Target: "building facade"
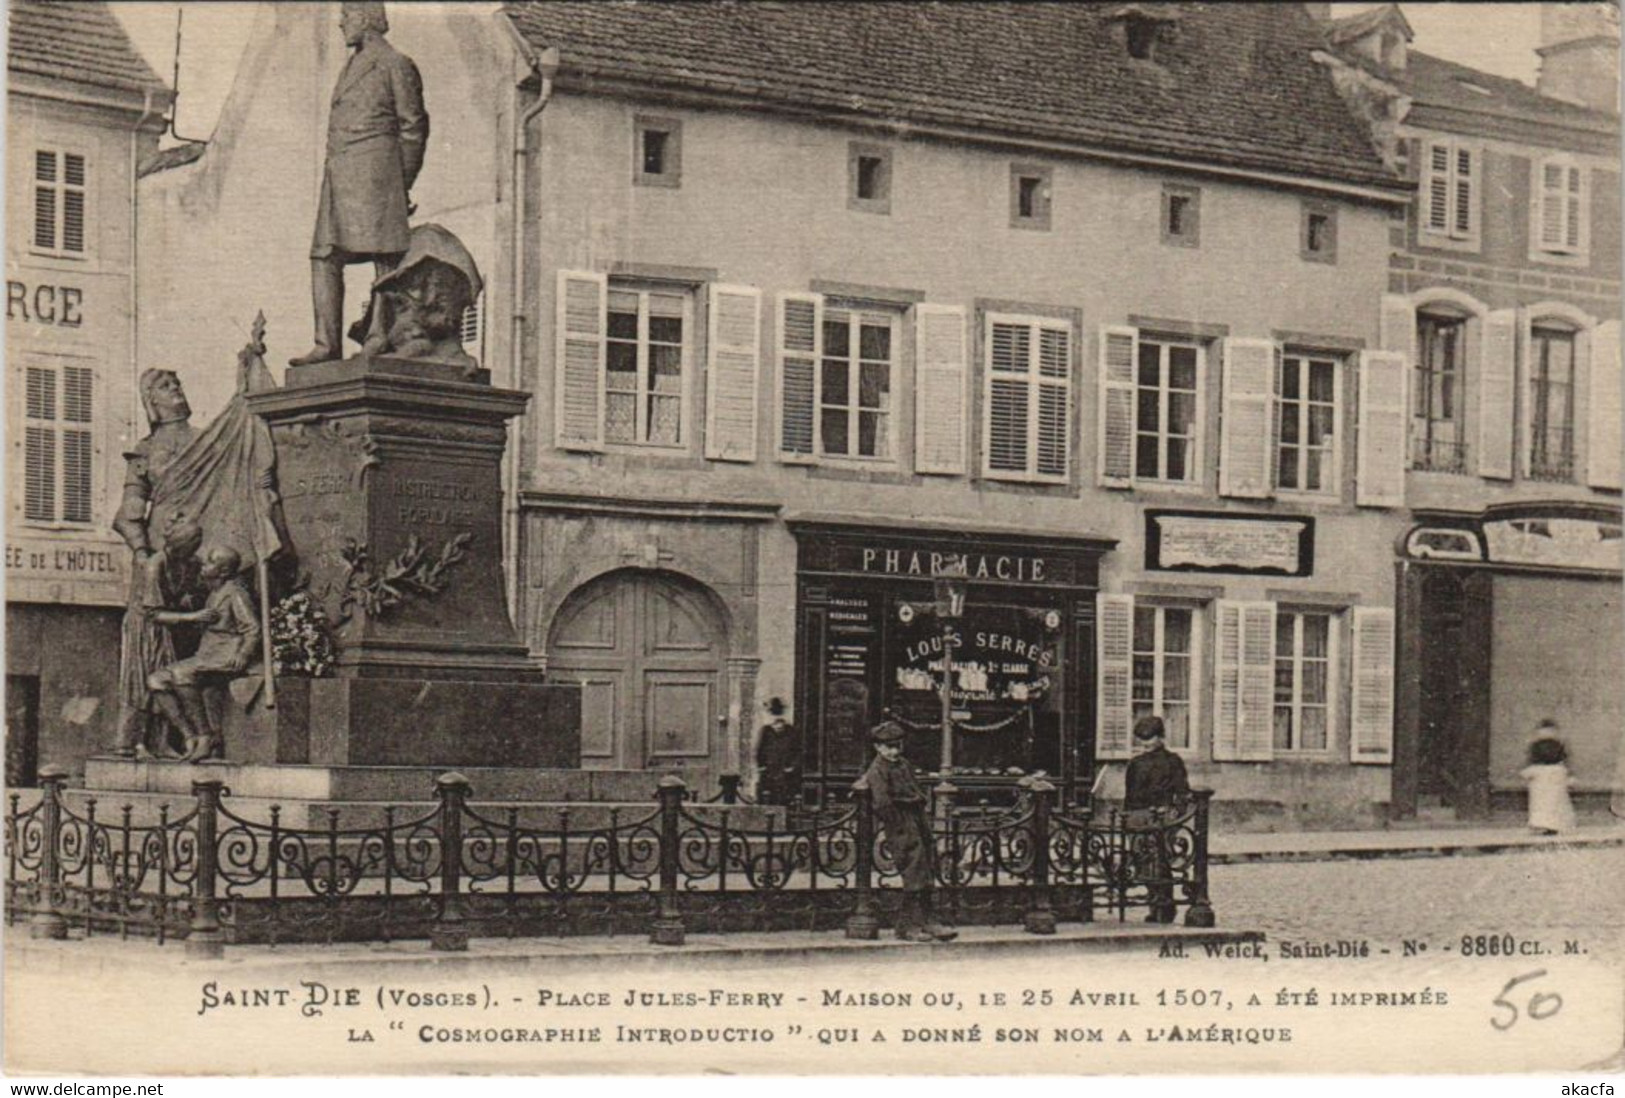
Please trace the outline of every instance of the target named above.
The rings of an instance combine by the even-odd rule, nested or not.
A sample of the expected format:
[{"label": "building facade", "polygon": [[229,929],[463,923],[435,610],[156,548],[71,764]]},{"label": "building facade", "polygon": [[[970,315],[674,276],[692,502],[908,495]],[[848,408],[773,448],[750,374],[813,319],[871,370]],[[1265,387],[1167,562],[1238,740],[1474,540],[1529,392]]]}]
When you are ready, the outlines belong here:
[{"label": "building facade", "polygon": [[[497,383],[533,394],[509,442],[507,551],[511,611],[538,664],[584,689],[583,765],[748,774],[767,699],[784,698],[801,738],[807,797],[844,787],[861,768],[868,727],[889,714],[911,728],[910,757],[996,794],[1016,771],[1046,770],[1078,790],[1119,786],[1135,718],[1161,714],[1196,783],[1215,788],[1222,811],[1260,826],[1361,823],[1415,808],[1417,694],[1398,652],[1417,637],[1397,548],[1440,507],[1470,526],[1504,497],[1458,496],[1469,478],[1413,468],[1414,326],[1428,302],[1395,303],[1421,290],[1408,162],[1384,153],[1402,118],[1371,69],[1348,60],[1304,7],[1232,5],[615,5],[391,6],[391,42],[418,61],[433,122],[416,215],[463,235],[488,277],[476,348]],[[209,145],[155,162],[143,185],[143,284],[167,287],[144,319],[143,353],[181,354],[199,339],[229,362],[230,333],[199,331],[198,314],[251,316],[269,294],[274,350],[304,342],[306,237],[320,175],[326,92],[342,60],[334,9],[268,5]],[[247,238],[259,267],[214,275],[207,255]],[[1610,290],[1601,266],[1580,309],[1600,322]],[[1602,265],[1618,212],[1600,211],[1591,255]],[[1608,496],[1578,481],[1564,498],[1592,505]]]},{"label": "building facade", "polygon": [[6,189],[7,530],[5,551],[7,784],[31,785],[42,760],[74,765],[100,747],[116,721],[119,626],[128,572],[128,550],[110,529],[122,489],[123,451],[145,432],[135,388],[135,183],[137,163],[157,146],[171,96],[137,53],[103,3],[46,4],[24,0],[9,6]]},{"label": "building facade", "polygon": [[1395,805],[1402,811],[1435,809],[1473,818],[1519,797],[1527,741],[1541,719],[1559,721],[1580,796],[1601,797],[1617,786],[1625,716],[1625,645],[1621,645],[1620,374],[1620,186],[1618,26],[1599,5],[1542,5],[1541,77],[1533,88],[1408,49],[1411,28],[1392,5],[1329,25],[1340,61],[1377,92],[1384,117],[1373,134],[1418,189],[1416,204],[1391,227],[1390,275],[1383,310],[1384,342],[1410,359],[1409,466],[1404,501],[1416,524],[1400,547],[1400,718],[1396,734]]}]

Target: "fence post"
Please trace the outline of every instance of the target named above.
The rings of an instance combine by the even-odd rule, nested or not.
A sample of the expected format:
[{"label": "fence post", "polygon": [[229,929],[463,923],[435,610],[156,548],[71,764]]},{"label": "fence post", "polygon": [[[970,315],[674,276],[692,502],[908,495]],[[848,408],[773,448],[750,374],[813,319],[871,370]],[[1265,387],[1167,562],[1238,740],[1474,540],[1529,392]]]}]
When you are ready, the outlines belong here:
[{"label": "fence post", "polygon": [[436,778],[436,794],[440,801],[441,889],[440,909],[430,932],[430,946],[432,950],[458,952],[467,950],[470,936],[463,909],[462,880],[463,839],[462,834],[463,811],[471,791],[468,779],[460,773],[450,772]]},{"label": "fence post", "polygon": [[1190,902],[1185,919],[1185,925],[1198,928],[1213,928],[1217,923],[1208,893],[1208,834],[1210,801],[1213,794],[1211,790],[1195,790],[1192,795],[1196,798],[1194,821],[1194,853],[1191,885],[1188,893]]},{"label": "fence post", "polygon": [[1080,845],[1079,854],[1079,881],[1081,886],[1082,900],[1079,916],[1079,922],[1090,923],[1094,921],[1094,892],[1090,880],[1090,839],[1094,811],[1093,806],[1094,802],[1092,796],[1087,804],[1078,809],[1078,817],[1081,821],[1081,826],[1078,831]]},{"label": "fence post", "polygon": [[657,793],[660,818],[660,887],[657,916],[652,927],[650,939],[653,944],[680,946],[685,943],[685,930],[677,898],[679,869],[679,814],[687,787],[680,777],[668,776],[660,780]]},{"label": "fence post", "polygon": [[733,773],[723,773],[719,777],[721,803],[728,805],[733,805],[739,803],[739,796],[742,779],[741,775]]},{"label": "fence post", "polygon": [[880,930],[872,888],[875,830],[871,792],[865,779],[860,778],[851,786],[856,804],[856,841],[854,876],[855,907],[845,924],[845,937],[849,939],[876,940]]},{"label": "fence post", "polygon": [[1033,850],[1029,907],[1024,916],[1024,928],[1030,934],[1051,935],[1056,932],[1056,918],[1052,907],[1050,883],[1051,799],[1057,787],[1040,777],[1027,784],[1033,798],[1032,832]]},{"label": "fence post", "polygon": [[67,933],[67,924],[61,912],[62,896],[60,863],[58,857],[61,823],[61,794],[69,773],[63,768],[53,764],[41,768],[38,775],[42,784],[42,847],[38,880],[40,908],[30,918],[30,937],[37,939],[64,939]]},{"label": "fence post", "polygon": [[226,789],[220,779],[195,780],[191,786],[197,805],[196,823],[197,863],[192,883],[193,912],[185,947],[187,956],[202,959],[217,959],[223,956],[224,936],[220,925],[217,893],[218,879],[218,815],[221,798]]}]

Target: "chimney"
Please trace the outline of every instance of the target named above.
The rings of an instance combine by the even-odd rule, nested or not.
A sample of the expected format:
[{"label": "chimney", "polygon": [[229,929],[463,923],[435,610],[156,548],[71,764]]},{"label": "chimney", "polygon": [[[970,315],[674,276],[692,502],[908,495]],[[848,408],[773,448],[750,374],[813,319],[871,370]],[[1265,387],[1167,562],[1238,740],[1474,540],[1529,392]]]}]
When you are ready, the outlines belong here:
[{"label": "chimney", "polygon": [[1537,52],[1541,59],[1537,87],[1542,94],[1597,110],[1618,113],[1620,85],[1619,59],[1620,33],[1618,9],[1611,3],[1565,3],[1543,2],[1541,6],[1541,44]]}]

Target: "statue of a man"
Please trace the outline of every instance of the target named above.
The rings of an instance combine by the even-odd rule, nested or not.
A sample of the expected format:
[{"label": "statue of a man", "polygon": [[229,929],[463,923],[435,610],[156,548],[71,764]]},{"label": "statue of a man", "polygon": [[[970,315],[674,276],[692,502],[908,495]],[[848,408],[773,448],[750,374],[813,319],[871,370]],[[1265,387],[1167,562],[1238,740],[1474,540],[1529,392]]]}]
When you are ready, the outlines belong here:
[{"label": "statue of a man", "polygon": [[324,174],[311,253],[315,347],[290,363],[298,367],[341,358],[345,265],[373,261],[377,278],[391,271],[409,247],[409,193],[422,165],[429,128],[419,73],[413,62],[386,42],[388,23],[383,3],[342,3],[341,28],[346,44],[354,50],[337,82],[331,105]]}]

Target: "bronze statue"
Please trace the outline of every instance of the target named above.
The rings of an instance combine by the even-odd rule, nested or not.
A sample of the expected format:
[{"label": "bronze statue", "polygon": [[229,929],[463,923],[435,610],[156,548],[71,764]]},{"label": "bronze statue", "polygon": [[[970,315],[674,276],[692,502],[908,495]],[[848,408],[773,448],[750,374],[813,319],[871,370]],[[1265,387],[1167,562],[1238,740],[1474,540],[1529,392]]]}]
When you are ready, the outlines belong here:
[{"label": "bronze statue", "polygon": [[[193,428],[184,389],[172,370],[147,370],[139,384],[152,432],[128,451],[123,499],[112,525],[133,551],[131,590],[121,638],[119,723],[113,753],[128,757],[146,743],[153,716],[170,716],[175,727],[200,740],[204,734],[153,696],[153,674],[190,656],[189,626],[210,622],[182,616],[200,601],[194,557],[200,544],[212,546],[209,554],[219,562],[229,554],[234,571],[255,568],[262,600],[269,597],[268,560],[288,547],[276,485],[274,451],[267,426],[247,409],[247,394],[273,384],[264,363],[264,319],[261,315],[237,361],[237,392],[224,411],[203,431]],[[273,685],[267,678],[267,698]]]},{"label": "bronze statue", "polygon": [[369,353],[384,353],[451,366],[463,371],[466,379],[472,380],[480,364],[464,351],[461,341],[462,317],[481,292],[482,280],[474,259],[456,236],[437,224],[415,226],[411,233],[410,246],[397,267],[376,282],[368,312],[352,330],[352,339],[366,331],[377,333],[365,344]]},{"label": "bronze statue", "polygon": [[198,625],[204,629],[195,654],[170,663],[153,672],[147,680],[153,706],[186,734],[186,761],[197,762],[214,756],[220,748],[220,732],[205,703],[204,690],[222,688],[229,679],[243,673],[261,650],[261,622],[248,587],[239,576],[242,566],[241,556],[231,547],[213,546],[204,553],[200,577],[211,590],[202,609],[196,611],[154,610],[148,616],[159,626]]},{"label": "bronze statue", "polygon": [[429,128],[419,73],[412,61],[389,45],[384,36],[389,29],[383,3],[343,3],[340,26],[347,46],[355,50],[340,76],[332,98],[324,173],[311,252],[315,343],[311,352],[290,361],[295,367],[342,358],[343,270],[349,264],[373,261],[378,279],[392,270],[409,246],[409,193],[422,165]]}]

